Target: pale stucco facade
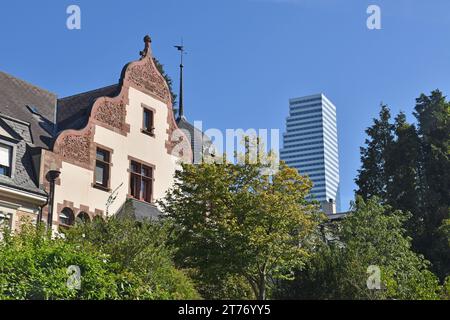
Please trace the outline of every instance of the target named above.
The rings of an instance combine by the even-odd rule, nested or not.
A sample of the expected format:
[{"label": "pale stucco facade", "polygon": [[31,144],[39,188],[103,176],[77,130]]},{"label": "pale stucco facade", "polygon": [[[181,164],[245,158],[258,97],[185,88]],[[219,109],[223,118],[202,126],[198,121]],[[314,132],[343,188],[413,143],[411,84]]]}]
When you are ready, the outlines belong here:
[{"label": "pale stucco facade", "polygon": [[[155,200],[159,199],[164,196],[166,191],[173,184],[173,175],[179,164],[179,158],[167,153],[165,149],[165,144],[167,140],[169,125],[167,121],[169,109],[165,104],[152,97],[133,88],[129,90],[129,103],[127,110],[126,122],[130,125],[130,132],[126,137],[113,131],[97,125],[95,129],[94,141],[96,145],[104,146],[112,150],[111,157],[111,191],[117,190],[117,198],[110,206],[108,212],[112,214],[118,211],[127,198],[129,191],[129,176],[128,171],[130,164],[129,156],[155,166],[154,175],[154,184],[153,195]],[[111,193],[92,187],[93,177],[93,171],[63,161],[61,169],[61,184],[55,187],[55,203],[62,204],[66,201],[72,202],[75,208],[87,207],[102,211],[106,213],[106,204]],[[142,121],[142,104],[155,109],[155,133],[154,137],[141,133]],[[55,221],[58,217],[54,215]]]}]

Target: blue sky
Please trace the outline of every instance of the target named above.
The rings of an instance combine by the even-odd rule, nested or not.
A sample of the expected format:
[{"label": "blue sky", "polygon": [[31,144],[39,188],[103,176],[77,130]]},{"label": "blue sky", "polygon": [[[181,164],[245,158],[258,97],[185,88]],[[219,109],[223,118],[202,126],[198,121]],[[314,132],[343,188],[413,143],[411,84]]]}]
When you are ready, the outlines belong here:
[{"label": "blue sky", "polygon": [[[450,94],[450,2],[446,0],[371,0],[205,0],[51,1],[18,1],[0,2],[0,69],[56,93],[61,97],[115,83],[124,64],[137,58],[143,45],[142,38],[147,33],[153,37],[153,50],[173,79],[177,82],[179,57],[173,46],[183,37],[188,54],[185,60],[185,97],[186,113],[189,120],[203,120],[205,128],[279,128],[283,131],[289,98],[321,92],[325,94],[337,105],[341,169],[341,190],[343,209],[353,197],[355,174],[360,165],[359,150],[365,139],[364,130],[378,113],[380,102],[388,103],[395,114],[400,110],[406,111],[411,122],[415,98],[420,94],[438,88]],[[82,30],[71,31],[66,28],[66,8],[72,4],[80,5],[82,15]],[[382,13],[382,30],[370,30],[366,29],[367,7],[371,4],[379,5]]]}]

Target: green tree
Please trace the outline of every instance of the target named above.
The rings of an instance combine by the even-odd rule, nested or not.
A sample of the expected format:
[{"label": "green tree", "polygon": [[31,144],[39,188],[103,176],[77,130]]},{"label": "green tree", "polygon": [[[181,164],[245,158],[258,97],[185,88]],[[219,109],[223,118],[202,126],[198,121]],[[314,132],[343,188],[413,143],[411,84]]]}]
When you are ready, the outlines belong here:
[{"label": "green tree", "polygon": [[365,200],[373,196],[377,196],[386,199],[387,191],[387,187],[389,179],[385,166],[388,159],[389,152],[394,140],[394,125],[390,123],[391,116],[389,108],[386,105],[382,105],[379,115],[379,119],[374,119],[374,124],[365,131],[369,137],[365,142],[367,147],[361,147],[361,159],[362,167],[358,172],[358,176],[355,180],[358,187],[357,194],[362,196]]},{"label": "green tree", "polygon": [[[0,242],[0,300],[21,300],[36,299],[40,300],[97,299],[120,299],[119,287],[127,281],[116,274],[116,266],[112,264],[108,255],[100,252],[86,251],[80,246],[74,245],[62,239],[52,239],[42,228],[38,230],[33,226],[25,224],[19,234],[11,235],[9,231],[4,232],[3,241]],[[68,270],[69,266],[76,266],[80,268],[81,286],[78,291],[77,286],[67,285],[71,274]]]},{"label": "green tree", "polygon": [[450,300],[450,276],[448,276],[445,280],[444,282],[443,291],[442,299],[446,300]]},{"label": "green tree", "polygon": [[385,202],[394,208],[412,214],[411,218],[407,222],[407,227],[408,235],[412,237],[423,232],[423,218],[421,184],[420,175],[420,170],[421,166],[420,161],[421,143],[415,126],[407,123],[405,113],[400,113],[395,120],[394,128],[395,138],[389,151],[388,160],[385,164],[385,170],[388,177],[387,184],[387,190]]},{"label": "green tree", "polygon": [[418,122],[416,127],[407,123],[405,115],[401,113],[396,117],[394,126],[389,123],[390,116],[389,110],[383,106],[380,114],[380,118],[366,131],[369,137],[366,141],[366,147],[361,148],[362,167],[356,180],[358,187],[357,193],[365,199],[375,196],[379,197],[383,203],[389,204],[396,209],[411,213],[412,217],[407,223],[408,234],[413,238],[413,249],[425,255],[432,264],[432,269],[439,277],[442,282],[450,272],[450,251],[444,236],[440,230],[444,220],[449,217],[450,201],[450,104],[439,90],[434,90],[430,96],[422,94],[417,100],[414,114]]},{"label": "green tree", "polygon": [[[182,170],[175,173],[176,182],[161,204],[164,210],[177,227],[176,243],[179,249],[177,262],[184,268],[195,268],[205,283],[211,283],[223,281],[231,276],[245,279],[257,299],[266,299],[274,279],[291,278],[294,267],[301,267],[309,257],[308,241],[317,224],[317,207],[306,202],[305,199],[311,187],[311,182],[293,169],[281,164],[279,171],[272,176],[265,175],[262,169],[266,168],[263,161],[242,161],[235,163],[203,163],[198,165],[184,164]],[[267,156],[260,153],[261,158]],[[205,293],[199,288],[200,293]]]},{"label": "green tree", "polygon": [[450,248],[450,216],[448,219],[444,220],[440,229],[440,231],[442,234],[445,239],[446,237],[449,246]]},{"label": "green tree", "polygon": [[423,218],[424,222],[424,231],[417,240],[417,248],[433,263],[433,268],[442,279],[450,273],[450,251],[445,239],[439,229],[442,225],[444,220],[449,218],[450,202],[450,104],[439,90],[434,90],[429,97],[423,94],[417,99],[415,110],[415,115],[418,121],[419,135],[421,139],[422,151],[421,155],[422,167],[422,175],[423,209],[425,213]]},{"label": "green tree", "polygon": [[177,103],[177,94],[174,93],[173,88],[173,82],[170,76],[166,73],[164,69],[164,65],[160,63],[158,59],[154,58],[153,59],[153,60],[158,70],[164,78],[168,85],[171,96],[173,106],[175,106]]},{"label": "green tree", "polygon": [[191,278],[196,280],[196,285],[202,296],[210,300],[251,300],[255,298],[255,296],[251,286],[246,279],[246,278],[241,275],[235,274],[226,274],[223,272],[219,275],[214,276],[210,275],[205,275],[205,273],[197,269],[191,269],[188,274]]},{"label": "green tree", "polygon": [[[359,197],[353,206],[352,211],[340,224],[335,236],[339,240],[322,244],[304,270],[297,272],[296,281],[289,283],[283,283],[276,296],[286,298],[317,299],[439,299],[441,291],[437,278],[428,268],[429,264],[422,256],[413,252],[411,248],[411,239],[405,235],[403,225],[407,215],[382,204],[375,198],[365,201]],[[381,273],[381,290],[369,290],[367,286],[368,275],[367,271],[369,266],[379,266]]]},{"label": "green tree", "polygon": [[80,224],[67,232],[67,240],[96,252],[103,252],[109,256],[111,263],[115,263],[118,274],[130,275],[135,283],[132,292],[133,296],[128,298],[139,299],[196,299],[201,298],[194,288],[191,280],[181,271],[176,269],[173,262],[173,249],[168,244],[172,227],[168,221],[153,221],[147,220],[139,222],[134,219],[132,206],[127,201],[123,214],[109,218],[106,222],[100,219],[87,224]]},{"label": "green tree", "polygon": [[[80,300],[100,300],[105,299],[128,300],[196,299],[200,298],[191,281],[182,271],[176,269],[172,260],[172,250],[166,244],[170,231],[170,226],[161,222],[137,222],[130,217],[110,218],[106,221],[97,219],[90,223],[78,223],[74,228],[67,230],[64,237],[51,237],[41,226],[37,229],[30,224],[24,224],[21,232],[12,234],[6,229],[0,244],[0,299]],[[72,272],[79,268],[80,287],[71,285],[78,283],[78,277],[74,278]]]}]

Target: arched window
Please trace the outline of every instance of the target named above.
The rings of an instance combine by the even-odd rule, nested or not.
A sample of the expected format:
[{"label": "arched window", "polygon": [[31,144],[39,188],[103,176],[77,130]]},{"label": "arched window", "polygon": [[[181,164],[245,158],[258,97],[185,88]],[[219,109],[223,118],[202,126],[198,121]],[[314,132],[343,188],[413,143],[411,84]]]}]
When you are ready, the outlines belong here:
[{"label": "arched window", "polygon": [[83,223],[87,223],[91,221],[90,217],[89,216],[86,212],[80,212],[77,216],[77,221]]},{"label": "arched window", "polygon": [[61,212],[59,216],[60,224],[61,224],[65,226],[70,226],[74,224],[75,220],[73,211],[69,208],[64,208]]}]

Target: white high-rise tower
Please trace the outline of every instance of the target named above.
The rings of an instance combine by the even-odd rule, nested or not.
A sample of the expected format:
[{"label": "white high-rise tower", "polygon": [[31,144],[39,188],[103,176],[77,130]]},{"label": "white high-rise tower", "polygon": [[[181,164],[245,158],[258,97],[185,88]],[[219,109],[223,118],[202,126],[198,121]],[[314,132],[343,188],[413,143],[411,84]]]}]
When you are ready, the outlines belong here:
[{"label": "white high-rise tower", "polygon": [[328,214],[336,213],[336,208],[340,212],[340,186],[339,167],[338,138],[336,118],[336,108],[332,102],[323,94],[319,94],[298,98],[290,99],[290,112],[286,122],[286,131],[283,136],[283,148],[280,154],[280,158],[290,166],[298,169],[301,174],[309,176],[313,183],[313,187],[311,191],[313,198],[321,202],[323,210]]}]

